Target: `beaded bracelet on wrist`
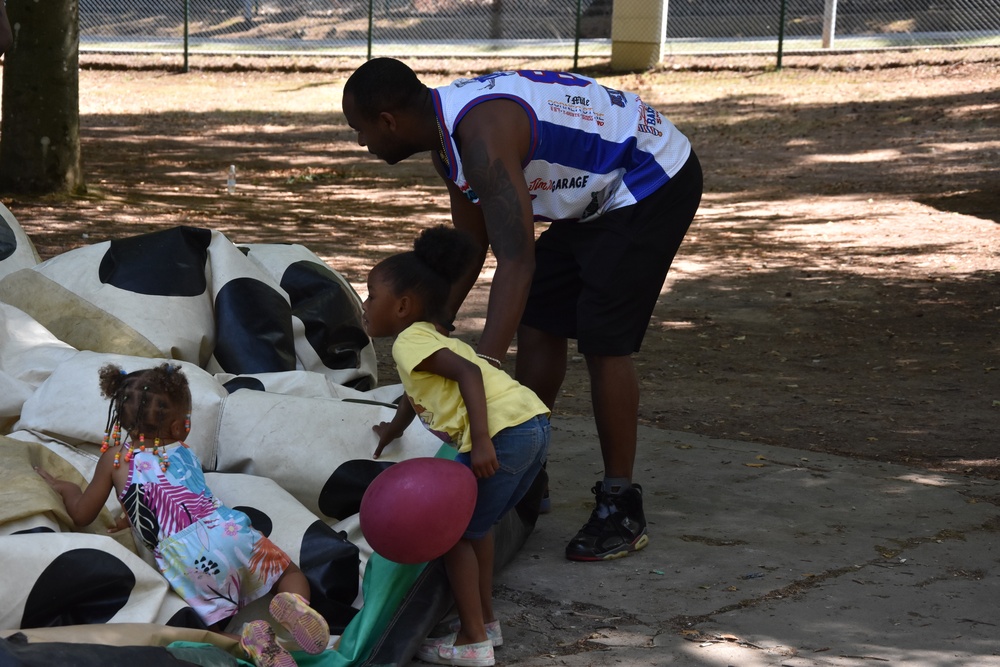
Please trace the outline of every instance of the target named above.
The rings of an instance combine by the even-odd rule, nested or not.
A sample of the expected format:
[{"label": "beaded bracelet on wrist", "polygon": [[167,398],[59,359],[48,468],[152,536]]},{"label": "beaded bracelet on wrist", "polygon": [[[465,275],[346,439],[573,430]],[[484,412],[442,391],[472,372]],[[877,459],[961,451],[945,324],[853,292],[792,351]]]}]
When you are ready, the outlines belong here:
[{"label": "beaded bracelet on wrist", "polygon": [[498,359],[484,354],[477,353],[477,356],[485,360],[499,369],[502,365],[502,361]]}]

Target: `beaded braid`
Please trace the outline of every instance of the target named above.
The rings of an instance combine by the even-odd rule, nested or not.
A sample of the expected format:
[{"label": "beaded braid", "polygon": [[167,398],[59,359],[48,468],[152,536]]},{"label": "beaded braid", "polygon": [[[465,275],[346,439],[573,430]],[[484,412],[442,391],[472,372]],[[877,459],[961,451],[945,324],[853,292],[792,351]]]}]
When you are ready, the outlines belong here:
[{"label": "beaded braid", "polygon": [[[139,451],[146,451],[145,433],[149,430],[154,436],[152,453],[159,459],[161,470],[166,471],[168,464],[165,451],[160,451],[160,435],[163,420],[170,417],[178,407],[190,408],[191,397],[187,380],[178,367],[167,364],[128,373],[115,364],[107,364],[100,369],[99,374],[102,395],[110,400],[108,419],[101,451],[106,451],[110,446],[121,447],[116,453],[113,464],[115,468],[120,467],[122,453],[126,462],[131,461],[137,433]],[[128,439],[123,445],[121,437],[122,428],[126,431]],[[185,427],[190,427],[190,413],[185,416]]]}]

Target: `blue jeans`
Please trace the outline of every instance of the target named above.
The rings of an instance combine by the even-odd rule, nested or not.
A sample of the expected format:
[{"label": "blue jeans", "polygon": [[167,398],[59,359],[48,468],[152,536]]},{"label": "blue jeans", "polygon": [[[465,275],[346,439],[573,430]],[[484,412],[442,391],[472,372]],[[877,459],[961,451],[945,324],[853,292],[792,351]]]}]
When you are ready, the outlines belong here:
[{"label": "blue jeans", "polygon": [[[496,522],[517,504],[529,489],[547,457],[550,435],[549,419],[544,415],[538,415],[519,425],[507,428],[493,436],[492,440],[499,464],[497,472],[489,478],[477,479],[478,491],[477,500],[470,524],[463,536],[467,539],[476,540],[485,537]],[[471,467],[470,453],[459,453],[455,460]]]}]

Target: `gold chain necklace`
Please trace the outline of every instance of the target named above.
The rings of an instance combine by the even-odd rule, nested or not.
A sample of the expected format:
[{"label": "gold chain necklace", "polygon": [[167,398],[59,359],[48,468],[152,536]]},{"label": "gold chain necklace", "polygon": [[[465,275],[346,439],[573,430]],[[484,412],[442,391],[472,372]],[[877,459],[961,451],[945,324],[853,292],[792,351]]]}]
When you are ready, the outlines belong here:
[{"label": "gold chain necklace", "polygon": [[438,154],[442,163],[447,167],[449,163],[447,157],[445,144],[442,127],[439,118],[435,117],[439,140]]}]

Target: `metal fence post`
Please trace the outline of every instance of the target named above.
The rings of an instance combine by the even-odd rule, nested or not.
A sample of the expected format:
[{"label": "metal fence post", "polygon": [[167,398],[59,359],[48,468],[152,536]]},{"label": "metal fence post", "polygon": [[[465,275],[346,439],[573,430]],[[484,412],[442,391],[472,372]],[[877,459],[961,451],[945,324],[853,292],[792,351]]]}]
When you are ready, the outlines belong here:
[{"label": "metal fence post", "polygon": [[822,48],[829,49],[833,47],[836,30],[837,0],[825,0],[824,7],[822,35]]},{"label": "metal fence post", "polygon": [[189,0],[184,0],[183,5],[183,73],[189,73]]},{"label": "metal fence post", "polygon": [[[530,58],[547,57],[572,59],[567,68],[586,68],[582,61],[589,57],[610,58],[612,69],[644,69],[661,65],[665,52],[680,56],[714,53],[766,53],[777,47],[777,68],[782,68],[786,33],[794,52],[829,53],[839,48],[859,51],[936,46],[1000,47],[1000,0],[797,0],[682,0],[526,0],[278,0],[260,14],[261,0],[178,0],[182,16],[176,16],[174,0],[156,3],[149,0],[80,0],[80,52],[117,53],[126,61],[129,53],[181,54],[183,71],[188,72],[194,46],[213,55],[281,54],[324,57],[328,55],[375,58],[375,39],[382,40],[380,49],[417,57],[481,58],[490,57]],[[276,6],[295,6],[295,25],[283,25],[289,19]],[[780,4],[780,26],[773,25],[772,4]],[[376,7],[382,18],[376,38]],[[174,43],[181,29],[181,44]]]},{"label": "metal fence post", "polygon": [[779,25],[777,60],[777,69],[781,69],[782,65],[783,43],[785,24],[786,4],[786,0],[781,0],[780,6]]},{"label": "metal fence post", "polygon": [[577,71],[578,67],[579,48],[581,36],[581,26],[582,0],[577,0],[576,5],[576,16],[575,35],[574,46],[573,67],[573,71]]},{"label": "metal fence post", "polygon": [[373,22],[374,0],[369,0],[368,5],[368,20],[367,43],[367,60],[371,60],[372,56],[373,32]]}]

